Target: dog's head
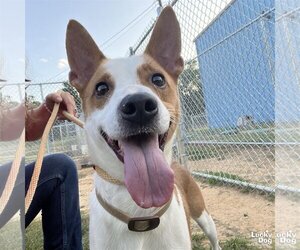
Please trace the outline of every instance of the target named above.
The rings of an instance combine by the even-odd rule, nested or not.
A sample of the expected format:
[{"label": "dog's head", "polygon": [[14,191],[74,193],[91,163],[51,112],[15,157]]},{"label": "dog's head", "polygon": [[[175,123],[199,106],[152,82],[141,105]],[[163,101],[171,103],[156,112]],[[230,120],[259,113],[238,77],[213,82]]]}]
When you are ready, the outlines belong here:
[{"label": "dog's head", "polygon": [[109,59],[104,56],[84,27],[74,20],[70,21],[67,30],[66,47],[70,68],[69,81],[79,91],[82,101],[85,118],[85,128],[91,157],[95,164],[99,165],[115,178],[124,179],[125,184],[134,201],[143,208],[158,207],[166,203],[172,195],[174,184],[174,176],[170,166],[172,141],[179,118],[179,99],[177,93],[177,79],[183,68],[183,61],[180,55],[181,47],[180,28],[174,12],[171,7],[166,7],[162,12],[155,26],[149,42],[143,55],[119,59]]}]

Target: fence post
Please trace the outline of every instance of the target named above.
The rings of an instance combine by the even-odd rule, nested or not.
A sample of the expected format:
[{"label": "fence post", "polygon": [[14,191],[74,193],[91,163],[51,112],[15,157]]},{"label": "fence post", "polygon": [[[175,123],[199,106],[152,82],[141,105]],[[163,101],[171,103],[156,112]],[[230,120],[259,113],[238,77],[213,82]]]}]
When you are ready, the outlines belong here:
[{"label": "fence post", "polygon": [[187,162],[187,160],[185,152],[184,138],[182,136],[181,125],[182,125],[180,121],[177,133],[177,142],[178,152],[178,156],[180,164],[184,166],[187,170],[188,169]]}]

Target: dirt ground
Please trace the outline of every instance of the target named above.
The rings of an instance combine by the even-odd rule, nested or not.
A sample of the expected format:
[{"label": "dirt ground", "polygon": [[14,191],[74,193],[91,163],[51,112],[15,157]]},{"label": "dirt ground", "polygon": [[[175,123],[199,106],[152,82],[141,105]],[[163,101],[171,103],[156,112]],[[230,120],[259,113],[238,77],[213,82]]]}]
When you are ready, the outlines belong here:
[{"label": "dirt ground", "polygon": [[[274,148],[270,147],[257,147],[237,148],[219,147],[217,151],[212,151],[214,155],[210,155],[210,157],[198,160],[196,159],[188,161],[188,167],[190,171],[208,171],[217,173],[221,171],[224,173],[235,175],[244,180],[249,182],[261,184],[268,186],[275,186],[275,167]],[[201,149],[207,155],[209,155],[205,150],[209,149],[198,148],[198,153]]]},{"label": "dirt ground", "polygon": [[[204,196],[208,211],[210,212],[215,222],[220,240],[226,240],[229,238],[241,236],[254,242],[257,243],[257,240],[251,238],[251,233],[261,233],[266,231],[274,233],[275,231],[275,206],[274,202],[261,195],[254,193],[244,193],[232,187],[216,186],[211,186],[205,183],[199,183]],[[194,232],[202,232],[198,227],[194,228]]]},{"label": "dirt ground", "polygon": [[[201,182],[203,183],[199,183],[201,189],[208,209],[215,221],[217,228],[220,240],[225,240],[232,237],[242,236],[249,239],[251,235],[251,232],[258,233],[267,231],[274,233],[275,222],[274,218],[275,202],[263,196],[255,193],[244,193],[234,188],[221,186],[210,186],[209,184]],[[88,211],[88,197],[92,187],[92,175],[94,171],[92,168],[88,168],[79,170],[80,184],[80,191],[81,207],[82,211]],[[193,233],[199,233],[202,231],[193,223]]]}]

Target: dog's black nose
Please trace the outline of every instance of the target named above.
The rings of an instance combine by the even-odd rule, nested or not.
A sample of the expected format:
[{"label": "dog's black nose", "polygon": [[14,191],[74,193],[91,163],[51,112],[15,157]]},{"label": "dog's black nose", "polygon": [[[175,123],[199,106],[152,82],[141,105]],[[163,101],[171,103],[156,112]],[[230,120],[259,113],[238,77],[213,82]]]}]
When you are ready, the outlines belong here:
[{"label": "dog's black nose", "polygon": [[126,96],[122,101],[120,104],[120,109],[122,118],[126,120],[139,125],[143,125],[145,124],[155,117],[158,112],[157,101],[150,94],[146,93],[137,93],[139,94],[134,94]]}]

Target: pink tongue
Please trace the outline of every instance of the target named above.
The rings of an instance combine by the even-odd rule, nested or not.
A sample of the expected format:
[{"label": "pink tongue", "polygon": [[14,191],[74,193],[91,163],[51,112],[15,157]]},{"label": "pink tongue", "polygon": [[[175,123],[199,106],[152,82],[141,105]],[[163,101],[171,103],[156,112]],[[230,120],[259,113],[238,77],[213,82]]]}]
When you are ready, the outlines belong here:
[{"label": "pink tongue", "polygon": [[173,172],[166,161],[162,152],[159,147],[158,139],[158,135],[150,135],[152,136],[135,137],[127,139],[121,141],[122,148],[124,153],[125,179],[125,184],[132,198],[139,206],[144,208],[159,207],[168,202],[172,195],[174,184],[174,177]]}]

